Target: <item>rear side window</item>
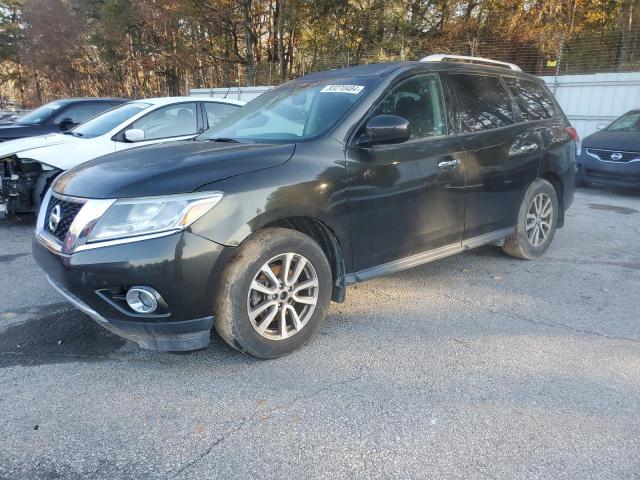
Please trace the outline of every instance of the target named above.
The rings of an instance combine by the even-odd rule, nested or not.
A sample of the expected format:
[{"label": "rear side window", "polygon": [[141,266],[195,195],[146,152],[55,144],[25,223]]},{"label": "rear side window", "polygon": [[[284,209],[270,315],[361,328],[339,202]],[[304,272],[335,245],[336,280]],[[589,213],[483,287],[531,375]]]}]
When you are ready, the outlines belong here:
[{"label": "rear side window", "polygon": [[458,118],[463,132],[474,132],[511,125],[515,122],[511,99],[502,84],[499,77],[467,74],[452,74],[450,78],[458,100]]},{"label": "rear side window", "polygon": [[224,119],[235,110],[240,107],[235,105],[229,104],[209,102],[204,102],[204,106],[207,117],[209,127],[212,127]]},{"label": "rear side window", "polygon": [[535,82],[531,81],[513,78],[504,78],[505,82],[513,95],[524,120],[539,120],[553,117],[555,112],[554,103],[548,92],[540,85]]}]

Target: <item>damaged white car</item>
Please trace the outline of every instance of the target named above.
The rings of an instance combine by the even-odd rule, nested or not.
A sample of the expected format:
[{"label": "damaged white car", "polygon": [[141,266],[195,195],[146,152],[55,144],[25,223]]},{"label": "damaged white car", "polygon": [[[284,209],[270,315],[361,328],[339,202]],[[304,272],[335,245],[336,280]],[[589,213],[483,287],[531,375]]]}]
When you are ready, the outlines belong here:
[{"label": "damaged white car", "polygon": [[15,215],[37,211],[42,199],[53,179],[63,171],[107,154],[135,147],[162,142],[190,139],[211,127],[245,103],[240,101],[217,98],[179,97],[168,97],[132,101],[109,110],[66,132],[14,140],[0,143],[0,203],[5,203],[7,215]]}]

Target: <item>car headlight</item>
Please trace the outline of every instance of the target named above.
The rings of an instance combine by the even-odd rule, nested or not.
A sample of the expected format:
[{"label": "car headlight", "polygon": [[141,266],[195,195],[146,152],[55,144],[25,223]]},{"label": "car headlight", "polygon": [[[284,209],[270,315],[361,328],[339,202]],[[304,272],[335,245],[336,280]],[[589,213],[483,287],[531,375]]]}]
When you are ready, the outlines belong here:
[{"label": "car headlight", "polygon": [[182,230],[201,217],[218,203],[223,197],[223,192],[199,192],[197,193],[172,195],[118,200],[112,204],[97,222],[88,237],[86,242],[94,242]]}]

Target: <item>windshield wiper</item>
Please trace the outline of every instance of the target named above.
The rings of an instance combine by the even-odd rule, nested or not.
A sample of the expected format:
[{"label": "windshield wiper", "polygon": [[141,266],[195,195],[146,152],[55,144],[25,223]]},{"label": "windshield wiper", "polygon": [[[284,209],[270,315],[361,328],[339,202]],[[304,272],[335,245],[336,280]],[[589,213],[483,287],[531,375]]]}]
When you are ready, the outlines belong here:
[{"label": "windshield wiper", "polygon": [[218,137],[214,138],[208,139],[208,141],[217,142],[238,143],[241,143],[237,140],[232,138],[221,137]]},{"label": "windshield wiper", "polygon": [[66,131],[62,133],[66,135],[70,135],[78,137],[82,137],[85,136],[81,133],[70,131]]}]

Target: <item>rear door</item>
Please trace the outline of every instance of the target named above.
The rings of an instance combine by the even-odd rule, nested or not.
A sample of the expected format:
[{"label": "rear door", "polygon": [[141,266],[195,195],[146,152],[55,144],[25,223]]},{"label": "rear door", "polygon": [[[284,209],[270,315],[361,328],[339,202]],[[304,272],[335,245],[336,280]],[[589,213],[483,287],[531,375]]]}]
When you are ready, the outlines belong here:
[{"label": "rear door", "polygon": [[523,122],[516,110],[505,84],[499,75],[470,73],[449,73],[448,79],[455,92],[457,124],[466,154],[465,220],[464,240],[471,240],[501,233],[515,226],[518,211],[522,197],[528,186],[537,176],[542,150],[542,142],[538,133],[534,131],[528,123]]},{"label": "rear door", "polygon": [[423,73],[402,80],[388,91],[365,119],[356,137],[363,133],[367,121],[378,115],[397,115],[410,121],[411,139],[399,144],[348,147],[347,152],[353,256],[356,271],[361,271],[445,246],[459,247],[463,228],[464,153],[457,137],[448,135],[445,103],[440,77],[435,73]]}]

